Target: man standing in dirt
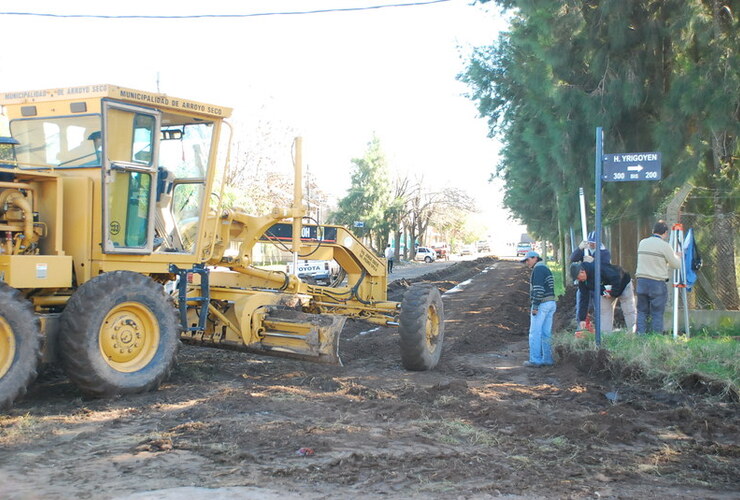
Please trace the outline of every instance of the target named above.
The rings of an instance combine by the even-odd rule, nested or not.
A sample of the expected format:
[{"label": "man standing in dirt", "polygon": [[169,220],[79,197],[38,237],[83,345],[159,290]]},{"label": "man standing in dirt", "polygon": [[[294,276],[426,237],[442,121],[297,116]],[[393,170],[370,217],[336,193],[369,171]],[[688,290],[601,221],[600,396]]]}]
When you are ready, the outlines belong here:
[{"label": "man standing in dirt", "polygon": [[529,251],[521,262],[525,263],[532,271],[530,281],[530,293],[531,309],[529,339],[529,360],[523,364],[529,367],[551,366],[553,362],[551,344],[553,319],[556,307],[554,288],[554,279],[550,270],[537,252]]},{"label": "man standing in dirt", "polygon": [[388,244],[386,249],[385,250],[384,255],[387,260],[388,272],[390,274],[392,273],[394,261],[394,251],[390,244]]},{"label": "man standing in dirt", "polygon": [[638,248],[636,276],[637,280],[637,314],[636,331],[638,335],[644,335],[648,330],[648,322],[652,323],[650,330],[659,333],[663,332],[664,313],[668,294],[666,283],[670,277],[670,272],[669,268],[678,269],[681,263],[679,258],[669,244],[665,241],[669,234],[667,225],[661,220],[654,225],[652,235],[640,241]]}]

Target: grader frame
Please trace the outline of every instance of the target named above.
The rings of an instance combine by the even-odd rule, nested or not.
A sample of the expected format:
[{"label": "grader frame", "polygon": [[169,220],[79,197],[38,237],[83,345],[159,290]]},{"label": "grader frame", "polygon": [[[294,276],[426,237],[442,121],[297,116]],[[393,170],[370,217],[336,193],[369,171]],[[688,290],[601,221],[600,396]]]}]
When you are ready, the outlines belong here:
[{"label": "grader frame", "polygon": [[[181,339],[192,343],[339,364],[338,337],[347,316],[382,325],[399,326],[401,359],[406,369],[423,370],[435,367],[441,352],[444,313],[439,292],[431,286],[412,287],[400,303],[387,300],[386,264],[344,227],[304,224],[300,139],[295,144],[295,182],[293,204],[256,217],[223,207],[216,189],[228,168],[229,108],[111,85],[1,93],[0,102],[10,130],[0,140],[0,406],[7,406],[26,391],[42,361],[60,363],[72,381],[91,396],[141,392],[158,387],[171,371]],[[347,275],[345,284],[323,287],[300,280],[297,276],[254,267],[253,253],[258,243],[289,245],[294,257],[309,255],[316,259],[336,260]],[[166,294],[165,283],[177,283],[175,293]],[[220,165],[218,151],[226,148],[226,163]]]}]

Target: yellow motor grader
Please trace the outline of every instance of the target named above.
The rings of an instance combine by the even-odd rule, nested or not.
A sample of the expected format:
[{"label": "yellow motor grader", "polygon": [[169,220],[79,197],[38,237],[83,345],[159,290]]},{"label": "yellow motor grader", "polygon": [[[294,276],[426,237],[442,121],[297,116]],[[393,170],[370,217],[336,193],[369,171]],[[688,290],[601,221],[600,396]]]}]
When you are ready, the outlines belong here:
[{"label": "yellow motor grader", "polygon": [[[386,263],[344,227],[306,223],[302,198],[300,140],[294,145],[295,181],[293,205],[257,217],[222,207],[222,178],[227,169],[231,137],[230,108],[111,85],[88,86],[1,93],[0,102],[9,133],[0,138],[0,406],[7,406],[26,392],[42,362],[60,363],[70,379],[89,395],[102,396],[140,392],[157,388],[170,372],[181,340],[197,344],[339,364],[338,337],[347,317],[399,327],[401,360],[406,370],[432,369],[440,358],[443,336],[443,307],[438,289],[428,286],[411,287],[400,303],[387,300]],[[288,246],[295,262],[299,257],[336,261],[347,275],[343,283],[323,287],[292,274],[254,267],[253,254],[257,244]]]}]

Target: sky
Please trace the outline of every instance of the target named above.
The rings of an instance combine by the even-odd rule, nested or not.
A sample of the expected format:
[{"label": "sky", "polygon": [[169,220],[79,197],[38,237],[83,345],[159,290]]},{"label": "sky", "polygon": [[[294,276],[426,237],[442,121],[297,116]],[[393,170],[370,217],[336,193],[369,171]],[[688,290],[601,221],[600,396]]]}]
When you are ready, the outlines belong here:
[{"label": "sky", "polygon": [[[303,136],[304,162],[326,192],[341,198],[350,184],[351,159],[362,156],[373,133],[378,136],[392,172],[423,178],[429,188],[459,187],[475,198],[481,211],[477,218],[496,239],[501,232],[517,239],[522,229],[501,207],[501,184],[487,182],[497,163],[500,144],[487,137],[486,121],[478,117],[475,103],[463,96],[467,88],[454,77],[464,69],[464,59],[474,46],[492,44],[506,25],[502,17],[464,0],[451,0],[430,5],[297,15],[277,15],[240,18],[154,19],[98,19],[0,15],[0,30],[11,43],[0,54],[0,91],[10,91],[106,83],[152,91],[235,108],[234,122],[248,122],[256,113]],[[26,0],[22,2],[3,2],[0,12],[63,14],[166,16],[287,12],[410,3],[416,0],[274,0],[212,1],[128,0],[124,2]]]}]

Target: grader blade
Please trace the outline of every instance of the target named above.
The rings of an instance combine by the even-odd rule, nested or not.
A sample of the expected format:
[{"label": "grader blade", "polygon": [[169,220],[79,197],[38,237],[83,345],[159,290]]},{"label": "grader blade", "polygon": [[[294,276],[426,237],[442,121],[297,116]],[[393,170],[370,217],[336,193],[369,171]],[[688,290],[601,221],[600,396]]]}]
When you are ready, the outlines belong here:
[{"label": "grader blade", "polygon": [[277,306],[271,306],[262,320],[261,340],[259,349],[267,354],[329,364],[342,365],[338,352],[340,334],[346,320],[345,316],[334,316],[310,314]]}]

